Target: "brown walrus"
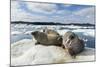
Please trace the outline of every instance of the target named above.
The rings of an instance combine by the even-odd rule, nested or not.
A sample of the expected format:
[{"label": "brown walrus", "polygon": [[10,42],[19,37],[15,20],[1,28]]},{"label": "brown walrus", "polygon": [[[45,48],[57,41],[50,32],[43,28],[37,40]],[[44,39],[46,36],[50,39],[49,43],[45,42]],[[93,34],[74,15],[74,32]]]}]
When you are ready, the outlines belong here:
[{"label": "brown walrus", "polygon": [[43,32],[45,32],[47,34],[59,35],[60,36],[58,32],[54,30],[50,29],[46,29],[48,28],[44,29],[43,28]]},{"label": "brown walrus", "polygon": [[63,37],[63,43],[64,47],[68,49],[68,53],[69,52],[71,56],[75,57],[76,55],[84,50],[84,41],[78,38],[78,36],[74,33],[70,31],[69,31],[65,33]]},{"label": "brown walrus", "polygon": [[31,33],[34,37],[36,41],[37,39],[37,43],[35,44],[41,44],[46,46],[50,45],[61,46],[62,44],[62,37],[58,35],[52,34],[53,33],[48,34],[44,32],[43,32],[36,31]]}]

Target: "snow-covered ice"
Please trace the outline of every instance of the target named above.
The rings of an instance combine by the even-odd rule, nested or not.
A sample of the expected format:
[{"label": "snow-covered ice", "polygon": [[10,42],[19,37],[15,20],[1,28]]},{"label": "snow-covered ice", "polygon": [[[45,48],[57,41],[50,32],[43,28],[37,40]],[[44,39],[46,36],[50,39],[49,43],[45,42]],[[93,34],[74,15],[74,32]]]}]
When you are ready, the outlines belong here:
[{"label": "snow-covered ice", "polygon": [[14,31],[10,33],[12,34],[10,35],[16,35],[21,34],[23,33],[18,31]]},{"label": "snow-covered ice", "polygon": [[[83,61],[94,61],[95,59],[95,31],[94,27],[90,26],[86,27],[82,26],[62,26],[56,25],[58,26],[51,25],[53,26],[47,25],[33,25],[29,24],[31,25],[23,24],[11,24],[11,65],[15,66],[18,65],[30,65],[43,64],[60,63],[74,62]],[[78,55],[77,54],[76,59],[72,59],[69,54],[65,50],[60,47],[52,46],[47,46],[37,45],[36,47],[34,43],[37,41],[35,41],[30,33],[34,31],[42,31],[42,29],[47,28],[47,27],[51,29],[52,29],[56,30],[59,34],[63,36],[65,32],[69,31],[73,31],[75,33],[82,39],[85,41],[85,45],[86,47],[84,51]]]},{"label": "snow-covered ice", "polygon": [[68,54],[67,50],[64,50],[63,48],[55,46],[48,46],[38,45],[34,45],[35,41],[34,41],[30,39],[26,39],[19,41],[13,44],[12,43],[11,50],[11,65],[13,66],[20,65],[18,66],[23,65],[31,65],[44,64],[59,63],[75,62],[84,61],[94,61],[95,59],[95,49],[91,48],[85,48],[85,50],[83,52],[76,56],[76,58],[74,59]]}]

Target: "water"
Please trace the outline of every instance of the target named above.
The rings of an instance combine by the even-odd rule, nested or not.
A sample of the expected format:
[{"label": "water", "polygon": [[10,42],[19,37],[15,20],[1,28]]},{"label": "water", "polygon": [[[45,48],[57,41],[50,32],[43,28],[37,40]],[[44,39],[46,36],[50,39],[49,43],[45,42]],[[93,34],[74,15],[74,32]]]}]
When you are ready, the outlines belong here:
[{"label": "water", "polygon": [[39,30],[40,31],[45,28],[47,27],[51,28],[55,30],[62,35],[64,35],[64,33],[68,31],[72,31],[77,34],[80,38],[84,40],[85,42],[86,47],[95,48],[95,30],[93,26],[87,26],[89,27],[81,26],[69,26],[65,25],[67,26],[62,26],[58,25],[56,26],[44,25],[40,26],[42,25],[36,25],[28,24],[30,25],[24,24],[11,24],[11,43],[13,43],[19,41],[23,39],[32,39],[32,35],[30,33],[33,31]]}]

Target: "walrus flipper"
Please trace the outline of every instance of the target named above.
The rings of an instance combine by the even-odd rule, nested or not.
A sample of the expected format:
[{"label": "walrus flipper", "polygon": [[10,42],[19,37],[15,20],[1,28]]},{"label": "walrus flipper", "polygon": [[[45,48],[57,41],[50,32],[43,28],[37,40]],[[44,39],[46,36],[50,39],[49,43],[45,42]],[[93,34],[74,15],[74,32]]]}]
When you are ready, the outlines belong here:
[{"label": "walrus flipper", "polygon": [[35,45],[41,44],[40,43],[40,42],[36,42]]},{"label": "walrus flipper", "polygon": [[68,48],[68,51],[72,58],[75,59],[76,58],[76,54],[72,48]]}]

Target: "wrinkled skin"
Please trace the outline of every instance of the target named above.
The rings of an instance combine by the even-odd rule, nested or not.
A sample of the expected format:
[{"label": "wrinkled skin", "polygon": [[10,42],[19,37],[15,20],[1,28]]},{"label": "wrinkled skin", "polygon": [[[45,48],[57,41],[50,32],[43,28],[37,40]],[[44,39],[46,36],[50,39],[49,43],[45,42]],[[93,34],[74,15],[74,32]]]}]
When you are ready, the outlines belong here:
[{"label": "wrinkled skin", "polygon": [[69,31],[65,33],[63,37],[63,42],[64,48],[67,48],[71,56],[75,57],[76,55],[84,50],[84,41],[78,38],[78,36],[74,33]]}]

